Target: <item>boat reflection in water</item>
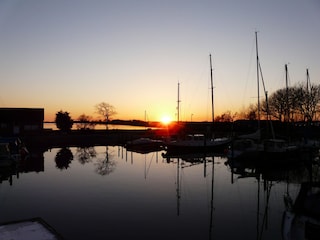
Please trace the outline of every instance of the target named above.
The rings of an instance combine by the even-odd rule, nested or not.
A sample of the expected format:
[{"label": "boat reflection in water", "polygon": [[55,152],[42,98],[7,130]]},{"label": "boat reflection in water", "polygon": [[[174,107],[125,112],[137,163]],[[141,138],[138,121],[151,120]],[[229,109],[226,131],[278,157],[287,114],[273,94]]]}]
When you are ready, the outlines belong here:
[{"label": "boat reflection in water", "polygon": [[[318,156],[307,153],[308,158],[293,161],[292,159],[286,159],[282,161],[278,165],[273,161],[268,162],[257,159],[255,160],[251,159],[246,161],[243,159],[228,159],[225,163],[230,169],[232,174],[231,181],[233,183],[242,178],[255,178],[257,182],[257,239],[262,239],[263,232],[268,228],[269,221],[268,217],[270,209],[269,203],[272,187],[281,182],[286,183],[286,190],[283,194],[283,198],[285,206],[281,223],[282,231],[282,239],[286,240],[301,239],[319,239],[320,233],[320,193],[319,170],[319,161]],[[296,189],[300,188],[299,192],[296,196],[295,202],[290,193],[290,187],[292,184]],[[265,196],[265,205],[261,213],[261,182],[263,187],[263,192]],[[260,213],[263,216],[261,221]]]},{"label": "boat reflection in water", "polygon": [[[182,196],[181,191],[183,181],[181,171],[182,173],[185,168],[189,168],[195,166],[203,166],[203,178],[209,178],[212,183],[209,183],[210,187],[208,194],[210,197],[210,213],[209,218],[208,229],[209,239],[213,239],[214,223],[214,219],[213,215],[214,211],[214,174],[215,156],[219,156],[221,154],[210,153],[202,152],[204,153],[194,152],[195,153],[190,152],[186,152],[171,154],[167,152],[166,153],[162,153],[162,157],[166,159],[167,163],[172,164],[176,164],[177,168],[176,177],[176,186],[177,208],[177,216],[180,216],[180,208]],[[211,164],[211,170],[209,167]]]},{"label": "boat reflection in water", "polygon": [[290,210],[297,216],[297,207],[286,208],[284,197],[289,195],[293,202],[299,199],[301,183],[319,180],[318,162],[309,161],[310,165],[303,163],[290,167],[272,165],[268,167],[241,162],[231,161],[224,157],[209,153],[169,155],[163,150],[146,153],[133,152],[121,146],[94,146],[90,147],[77,147],[55,148],[42,152],[30,148],[30,159],[34,164],[21,166],[10,172],[1,171],[0,196],[0,222],[9,222],[40,217],[44,219],[66,239],[123,239],[127,238],[154,239],[282,239],[282,234],[289,231],[287,226],[291,226],[290,235],[292,239],[295,220],[288,224],[282,224],[284,211]]},{"label": "boat reflection in water", "polygon": [[294,203],[289,195],[285,195],[285,202],[287,208],[283,215],[283,240],[304,239],[319,239],[320,233],[320,182],[303,182],[301,186],[299,193]]},{"label": "boat reflection in water", "polygon": [[153,139],[143,137],[145,138],[140,138],[129,141],[125,144],[125,148],[129,151],[140,153],[144,153],[144,154],[152,152],[160,151],[161,150],[163,145],[163,141],[161,140]]}]

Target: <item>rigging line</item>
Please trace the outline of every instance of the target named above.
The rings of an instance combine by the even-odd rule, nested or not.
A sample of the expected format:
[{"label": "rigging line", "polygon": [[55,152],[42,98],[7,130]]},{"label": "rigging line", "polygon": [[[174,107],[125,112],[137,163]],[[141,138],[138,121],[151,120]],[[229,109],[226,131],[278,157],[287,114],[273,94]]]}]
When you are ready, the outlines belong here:
[{"label": "rigging line", "polygon": [[[214,85],[216,78],[215,72],[213,67],[214,65],[213,61],[211,57],[212,56],[211,54],[209,55],[210,59],[210,71],[207,82],[208,86],[207,87],[208,91],[207,92],[207,110],[206,117],[207,121],[212,122],[214,122],[214,115],[215,111],[214,106],[214,96],[213,92],[215,88],[215,85]],[[210,113],[210,118],[209,116]]]},{"label": "rigging line", "polygon": [[[196,101],[197,99],[202,97],[203,89],[203,83],[207,69],[207,64],[203,64],[201,62],[201,66],[203,66],[199,74],[199,77],[197,81],[196,80],[196,84],[192,84],[191,87],[194,86],[192,89],[187,89],[190,90],[191,90],[193,94],[191,95],[195,96],[191,99],[191,103],[194,102],[194,98]],[[205,63],[207,62],[207,58],[205,61]],[[193,107],[195,107],[194,105]]]},{"label": "rigging line", "polygon": [[288,87],[290,87],[292,85],[290,77],[290,74],[288,70],[287,74],[288,82]]},{"label": "rigging line", "polygon": [[258,63],[259,65],[259,73],[260,71],[261,80],[263,84],[263,89],[265,93],[266,91],[266,89],[264,80],[262,72],[261,64],[260,63],[260,59]]},{"label": "rigging line", "polygon": [[177,184],[177,168],[181,167],[180,166],[179,160],[180,161],[178,158],[178,162],[170,162],[170,165],[172,165],[173,179],[174,177],[175,184]]},{"label": "rigging line", "polygon": [[309,74],[309,70],[307,67],[306,71],[307,79],[307,92],[309,92],[309,88],[311,91],[311,83]]},{"label": "rigging line", "polygon": [[146,170],[146,177],[148,175],[152,162],[154,155],[154,151],[151,158],[151,159],[149,163],[149,165],[147,169]]},{"label": "rigging line", "polygon": [[[265,96],[266,106],[267,115],[267,119],[268,121],[270,116],[270,120],[272,119],[271,118],[269,110],[268,96],[268,92],[266,90],[265,84],[262,72],[261,64],[260,63],[260,59],[258,62],[259,70],[261,78],[262,84],[263,82],[263,87]],[[272,137],[275,138],[275,135],[273,125],[271,121],[270,121],[270,125]]]},{"label": "rigging line", "polygon": [[285,88],[285,82],[282,80],[285,79],[285,75],[286,75],[285,71],[281,71],[281,73],[279,77],[279,79],[276,83],[277,86],[273,86],[273,91],[275,92],[276,90]]},{"label": "rigging line", "polygon": [[266,191],[267,191],[267,196],[263,216],[260,232],[259,239],[262,239],[264,227],[267,227],[268,214],[269,208],[269,201],[271,193],[271,187],[273,186],[272,182],[268,184]]},{"label": "rigging line", "polygon": [[242,99],[242,103],[246,102],[245,101],[245,97],[248,95],[246,94],[249,78],[250,72],[252,71],[253,61],[255,46],[255,38],[253,38],[253,41],[251,51],[249,65],[249,70],[248,68],[245,84],[245,89]]},{"label": "rigging line", "polygon": [[[206,197],[207,207],[210,208],[210,195],[212,194],[209,194],[209,190],[208,190],[210,183],[209,185],[209,181],[207,177],[204,177],[203,180],[205,182],[206,188],[205,186],[206,192]],[[211,181],[210,182],[211,184]]]},{"label": "rigging line", "polygon": [[209,116],[209,112],[211,112],[210,103],[210,101],[208,99],[210,99],[210,94],[211,96],[210,89],[210,80],[208,80],[208,84],[207,88],[208,88],[207,94],[207,98],[206,104],[207,102],[206,111],[206,118],[208,122]]},{"label": "rigging line", "polygon": [[[211,201],[213,197],[213,188],[212,188],[214,184],[214,165],[211,165],[211,170],[213,171],[205,176],[203,180],[205,182],[206,186],[207,203],[208,208],[210,208],[212,207],[212,203]],[[209,162],[208,164],[208,168],[210,166]],[[210,186],[210,191],[209,189]],[[210,177],[211,175],[211,179]]]},{"label": "rigging line", "polygon": [[[211,179],[209,177],[213,175],[211,173],[207,173],[203,178],[203,182],[204,182],[206,186],[205,190],[206,189],[207,202],[210,202],[208,201],[209,197],[208,192],[209,180],[211,184]],[[206,159],[202,164],[206,164],[206,166],[203,166],[209,168],[210,164],[210,161],[209,163]]]},{"label": "rigging line", "polygon": [[[194,72],[190,73],[185,78],[184,83],[184,91],[181,92],[182,99],[184,99],[184,95],[188,95],[188,96],[184,102],[184,107],[182,110],[181,119],[185,120],[189,119],[189,112],[196,111],[191,109],[195,109],[199,108],[198,104],[198,100],[202,98],[203,96],[203,88],[200,86],[203,86],[203,81],[205,70],[208,67],[204,67],[195,73]],[[190,92],[192,92],[192,95],[188,94]],[[200,63],[201,65],[205,65],[201,62]]]},{"label": "rigging line", "polygon": [[213,81],[213,75],[212,62],[212,58],[210,53],[209,57],[210,55],[210,79],[211,85],[210,83],[211,95],[211,99],[212,115],[212,122],[214,122],[214,96],[213,92],[214,88]]},{"label": "rigging line", "polygon": [[[184,196],[184,202],[188,204],[191,202],[193,201],[191,200],[190,202],[190,200],[192,196],[191,192],[193,192],[189,189],[191,189],[190,186],[188,179],[186,179],[186,175],[184,170],[185,169],[181,168],[180,181],[180,188],[182,191],[180,192],[183,192]],[[183,183],[183,187],[182,189],[182,185]]]},{"label": "rigging line", "polygon": [[[276,91],[278,89],[285,89],[286,87],[286,81],[282,80],[287,78],[285,77],[287,77],[288,83],[288,88],[291,84],[290,75],[289,76],[289,71],[286,72],[286,70],[281,72],[283,73],[281,74],[279,82],[278,81],[278,86],[275,86]],[[286,63],[285,66],[286,64],[288,69],[288,65],[291,63]]]}]

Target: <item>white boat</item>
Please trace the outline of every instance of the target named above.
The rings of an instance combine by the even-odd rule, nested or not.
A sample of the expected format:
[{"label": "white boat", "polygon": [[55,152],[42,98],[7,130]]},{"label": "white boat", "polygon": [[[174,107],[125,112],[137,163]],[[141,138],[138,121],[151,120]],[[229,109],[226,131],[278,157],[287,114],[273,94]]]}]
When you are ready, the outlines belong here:
[{"label": "white boat", "polygon": [[221,154],[218,154],[214,152],[199,152],[195,151],[193,152],[189,152],[183,151],[185,152],[172,152],[174,153],[168,152],[163,152],[162,155],[163,158],[167,159],[168,162],[172,159],[178,158],[187,162],[192,162],[197,163],[206,161],[209,157],[210,158],[221,156]]},{"label": "white boat", "polygon": [[33,240],[63,240],[62,236],[53,228],[41,218],[35,218],[31,219],[4,223],[0,225],[0,240],[24,240],[28,239]]},{"label": "white boat", "polygon": [[229,138],[220,138],[208,139],[203,135],[205,134],[193,134],[191,135],[187,135],[186,138],[173,141],[167,142],[165,148],[170,154],[174,153],[195,152],[212,152],[221,153],[225,151],[228,147],[231,141]]},{"label": "white boat", "polygon": [[139,138],[131,141],[129,141],[125,144],[125,148],[129,151],[131,151],[141,153],[145,153],[159,151],[162,149],[163,145],[163,141],[161,140],[154,139],[148,138]]}]

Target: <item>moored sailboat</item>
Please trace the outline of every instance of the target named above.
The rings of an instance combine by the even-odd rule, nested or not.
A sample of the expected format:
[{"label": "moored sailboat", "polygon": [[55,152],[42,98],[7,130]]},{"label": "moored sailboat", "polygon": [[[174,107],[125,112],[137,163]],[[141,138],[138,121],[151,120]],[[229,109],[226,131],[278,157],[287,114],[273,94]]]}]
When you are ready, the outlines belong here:
[{"label": "moored sailboat", "polygon": [[[231,139],[226,137],[220,138],[216,138],[212,137],[208,138],[205,134],[201,134],[190,134],[184,137],[173,141],[169,141],[165,144],[165,148],[168,152],[172,153],[191,152],[224,152],[227,148],[231,141]],[[211,54],[209,55],[210,61],[210,66],[211,88],[211,95],[212,117],[212,130],[214,123],[214,105],[213,98],[214,100],[213,91],[213,86],[212,65]],[[177,106],[178,114],[178,124],[179,122],[179,105],[180,101],[179,96],[179,83],[178,85],[178,108]]]},{"label": "moored sailboat", "polygon": [[[272,135],[273,137],[269,139],[265,139],[263,142],[263,148],[264,156],[268,157],[270,159],[282,159],[286,160],[294,158],[297,158],[299,155],[299,149],[297,145],[291,144],[287,141],[284,139],[279,139],[275,138],[275,134],[272,130]],[[288,71],[287,64],[285,64],[286,82],[286,114],[286,118],[287,124],[289,121],[289,115],[288,84]],[[269,115],[268,102],[267,104],[267,115],[269,119]],[[266,96],[266,101],[268,101],[267,97]]]},{"label": "moored sailboat", "polygon": [[[254,133],[241,136],[234,140],[232,144],[229,149],[227,154],[229,159],[238,158],[252,158],[262,160],[272,161],[273,160],[286,159],[293,156],[298,157],[297,153],[299,149],[297,146],[288,144],[287,140],[275,138],[275,135],[270,117],[268,102],[268,97],[264,82],[259,58],[258,49],[257,32],[255,32],[256,48],[257,77],[258,104],[258,130]],[[260,100],[259,89],[260,75],[262,80],[265,96],[266,102],[267,118],[267,122],[270,123],[270,126],[272,138],[264,139],[261,138],[260,120]],[[287,65],[285,65],[286,75],[286,79],[287,77]],[[287,79],[286,80],[286,86],[287,84]],[[288,102],[287,105],[288,108]]]},{"label": "moored sailboat", "polygon": [[257,159],[263,151],[263,145],[261,141],[260,117],[260,78],[261,68],[259,58],[258,49],[258,45],[257,32],[255,32],[256,54],[257,88],[258,100],[257,104],[258,108],[258,128],[256,132],[249,134],[243,135],[233,139],[232,143],[228,150],[227,155],[228,159]]}]

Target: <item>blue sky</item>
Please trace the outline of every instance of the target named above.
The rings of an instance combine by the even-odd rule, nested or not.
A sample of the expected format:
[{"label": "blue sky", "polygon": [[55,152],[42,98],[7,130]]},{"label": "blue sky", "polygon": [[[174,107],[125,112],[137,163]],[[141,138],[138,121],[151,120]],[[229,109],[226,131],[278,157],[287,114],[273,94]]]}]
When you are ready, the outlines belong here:
[{"label": "blue sky", "polygon": [[180,81],[181,119],[188,121],[192,114],[195,121],[211,120],[209,54],[212,53],[214,82],[215,116],[226,111],[238,112],[257,101],[255,50],[255,31],[258,31],[259,55],[265,82],[269,94],[280,88],[285,87],[285,76],[284,65],[288,64],[291,85],[300,82],[306,81],[306,68],[309,68],[311,82],[319,85],[320,75],[320,2],[316,0],[241,0],[207,1],[203,0],[185,1],[122,0],[114,1],[82,0],[56,1],[42,0],[0,0],[0,76],[1,82],[0,107],[44,107],[46,120],[53,120],[55,113],[60,110],[68,111],[75,120],[80,114],[96,116],[94,107],[97,103],[106,102],[113,105],[118,113],[114,118],[127,119],[144,119],[146,111],[148,120],[158,120],[166,114],[176,119],[177,86]]}]

